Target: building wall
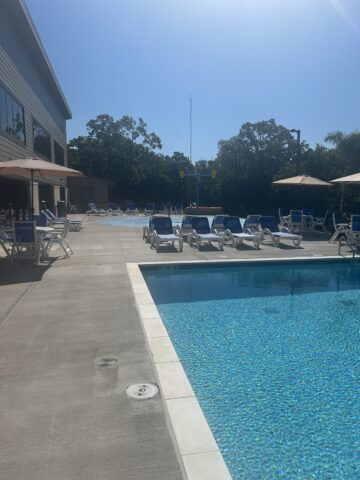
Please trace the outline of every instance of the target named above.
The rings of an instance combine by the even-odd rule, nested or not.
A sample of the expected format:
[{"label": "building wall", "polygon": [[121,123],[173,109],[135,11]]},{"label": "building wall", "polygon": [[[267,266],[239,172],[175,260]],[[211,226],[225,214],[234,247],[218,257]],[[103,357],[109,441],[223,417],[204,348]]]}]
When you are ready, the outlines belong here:
[{"label": "building wall", "polygon": [[60,129],[57,123],[30,86],[25,80],[3,47],[0,44],[0,82],[9,92],[24,108],[26,145],[25,145],[0,130],[0,161],[31,156],[41,156],[37,153],[34,153],[33,146],[32,117],[34,118],[49,132],[51,139],[51,145],[52,161],[54,161],[54,140],[64,149],[65,155],[65,166],[67,164],[66,133]]},{"label": "building wall", "polygon": [[[13,159],[35,156],[48,161],[55,161],[55,142],[64,150],[64,165],[67,166],[66,120],[72,117],[53,71],[23,0],[0,0],[0,86],[4,87],[8,92],[24,109],[25,137],[25,144],[0,129],[0,162]],[[34,152],[33,129],[33,118],[50,134],[51,158],[45,158],[38,152]],[[41,179],[34,176],[41,184],[66,186],[66,179],[52,178]],[[48,195],[48,188],[35,188],[39,195],[37,202]],[[7,190],[11,193],[13,180],[9,178]],[[55,199],[55,189],[53,195]]]}]

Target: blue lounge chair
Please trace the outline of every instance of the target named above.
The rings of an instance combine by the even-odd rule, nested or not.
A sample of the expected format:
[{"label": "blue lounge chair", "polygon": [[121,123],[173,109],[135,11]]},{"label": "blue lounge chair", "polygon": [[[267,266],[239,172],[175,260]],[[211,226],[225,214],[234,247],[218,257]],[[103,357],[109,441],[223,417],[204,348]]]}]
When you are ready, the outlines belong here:
[{"label": "blue lounge chair", "polygon": [[273,245],[279,247],[281,240],[290,240],[294,242],[295,247],[299,248],[302,239],[301,235],[294,234],[290,232],[287,228],[283,227],[279,230],[275,217],[271,216],[261,216],[259,220],[261,228],[265,236],[268,235],[271,237],[272,243]]},{"label": "blue lounge chair", "polygon": [[155,214],[155,204],[153,203],[145,203],[144,208],[144,214],[147,215],[151,215]]},{"label": "blue lounge chair", "polygon": [[230,241],[233,247],[239,247],[245,239],[247,241],[253,242],[256,249],[259,249],[262,238],[262,233],[260,232],[252,233],[244,231],[241,225],[239,217],[235,216],[226,216],[223,218],[224,230],[224,234],[226,239]]},{"label": "blue lounge chair", "polygon": [[167,216],[152,216],[152,232],[150,233],[151,245],[152,248],[155,247],[157,252],[158,252],[160,245],[165,243],[165,244],[174,246],[174,242],[178,242],[180,253],[183,249],[183,238],[175,234],[174,231],[171,218]]},{"label": "blue lounge chair", "polygon": [[127,207],[125,213],[129,215],[135,215],[139,214],[139,213],[138,209],[134,203],[130,202],[128,204],[127,202]]},{"label": "blue lounge chair", "polygon": [[123,213],[119,206],[115,203],[111,203],[111,202],[107,204],[108,209],[108,213],[114,216],[121,215]]},{"label": "blue lounge chair", "polygon": [[228,217],[229,216],[224,214],[222,215],[217,215],[213,217],[211,228],[212,232],[215,233],[219,235],[225,230],[224,221],[224,217]]},{"label": "blue lounge chair", "polygon": [[341,248],[344,244],[348,245],[351,249],[353,256],[354,257],[358,252],[359,247],[360,243],[360,215],[351,215],[351,219],[350,228],[343,232],[344,234],[339,236],[339,244],[338,253],[341,254]]},{"label": "blue lounge chair", "polygon": [[149,220],[148,224],[143,226],[142,235],[143,241],[144,239],[146,243],[150,243],[151,241],[151,235],[153,231],[154,227],[153,222],[153,217],[152,215],[149,219]]},{"label": "blue lounge chair", "polygon": [[192,233],[188,237],[188,242],[191,247],[194,243],[199,250],[203,241],[211,245],[212,241],[218,243],[219,249],[223,250],[224,241],[224,237],[211,232],[209,222],[207,217],[203,216],[192,216],[191,219]]},{"label": "blue lounge chair", "polygon": [[[60,218],[55,216],[51,210],[47,209],[46,210],[42,210],[41,213],[46,216],[49,224],[54,225],[64,225],[65,220],[67,217]],[[79,231],[83,226],[83,221],[79,219],[72,219],[74,220],[69,220],[69,230],[74,231]]]},{"label": "blue lounge chair", "polygon": [[261,232],[260,219],[261,215],[248,215],[244,223],[244,229],[248,232],[254,233]]},{"label": "blue lounge chair", "polygon": [[178,225],[174,227],[177,235],[182,237],[183,239],[189,243],[189,238],[192,234],[193,232],[192,221],[192,217],[194,216],[186,215],[185,215],[182,220],[181,226],[178,226]]},{"label": "blue lounge chair", "polygon": [[86,213],[89,215],[107,215],[107,212],[103,209],[98,209],[96,205],[93,203],[91,202],[87,205],[89,206],[89,210]]}]

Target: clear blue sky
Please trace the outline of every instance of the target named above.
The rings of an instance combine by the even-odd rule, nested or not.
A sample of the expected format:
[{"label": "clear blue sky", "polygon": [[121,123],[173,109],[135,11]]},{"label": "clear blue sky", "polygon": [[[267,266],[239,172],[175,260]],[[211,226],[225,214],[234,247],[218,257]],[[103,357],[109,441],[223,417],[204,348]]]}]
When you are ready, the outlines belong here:
[{"label": "clear blue sky", "polygon": [[189,155],[189,93],[193,99],[193,160],[215,158],[218,140],[229,138],[237,133],[244,122],[254,122],[272,118],[289,128],[301,129],[301,137],[311,145],[322,143],[327,132],[334,130],[349,132],[359,128],[360,118],[360,0],[27,0],[28,6],[73,114],[73,120],[68,122],[68,139],[86,133],[85,122],[101,113],[108,113],[118,119],[125,114],[145,119],[150,131],[156,131],[163,143],[163,154],[179,150]]}]

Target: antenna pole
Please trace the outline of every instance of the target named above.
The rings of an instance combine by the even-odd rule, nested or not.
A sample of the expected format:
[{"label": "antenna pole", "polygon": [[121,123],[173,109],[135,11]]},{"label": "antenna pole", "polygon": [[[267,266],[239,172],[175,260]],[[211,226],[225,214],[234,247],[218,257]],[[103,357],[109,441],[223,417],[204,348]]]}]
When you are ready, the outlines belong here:
[{"label": "antenna pole", "polygon": [[189,157],[191,164],[192,162],[192,98],[190,93],[190,110],[189,114],[190,130],[190,152]]}]

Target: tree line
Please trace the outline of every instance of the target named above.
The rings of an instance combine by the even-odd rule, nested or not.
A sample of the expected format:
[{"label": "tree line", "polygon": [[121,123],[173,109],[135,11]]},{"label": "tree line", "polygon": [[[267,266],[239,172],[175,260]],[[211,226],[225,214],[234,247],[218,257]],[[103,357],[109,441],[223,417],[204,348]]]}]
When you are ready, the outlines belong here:
[{"label": "tree line", "polygon": [[[329,146],[317,144],[313,149],[303,139],[299,145],[296,138],[285,126],[276,124],[274,119],[254,123],[246,122],[235,136],[218,142],[218,150],[214,160],[201,160],[193,164],[183,152],[175,152],[171,155],[161,154],[162,143],[158,135],[148,131],[146,123],[140,117],[137,121],[128,115],[116,120],[111,115],[103,114],[87,122],[87,135],[69,140],[69,166],[80,170],[85,174],[107,179],[110,186],[110,200],[120,204],[133,201],[139,205],[152,201],[160,208],[168,203],[187,205],[195,200],[195,176],[180,177],[179,171],[188,173],[201,172],[201,205],[222,206],[226,212],[242,215],[249,213],[274,213],[278,207],[291,208],[315,207],[319,210],[336,209],[339,201],[339,188],[312,188],[305,191],[295,187],[274,187],[271,181],[296,175],[297,171],[325,180],[329,180],[360,171],[360,132],[355,131],[348,134],[338,131],[329,133],[324,140]],[[347,190],[348,209],[360,211],[356,186]]]}]

